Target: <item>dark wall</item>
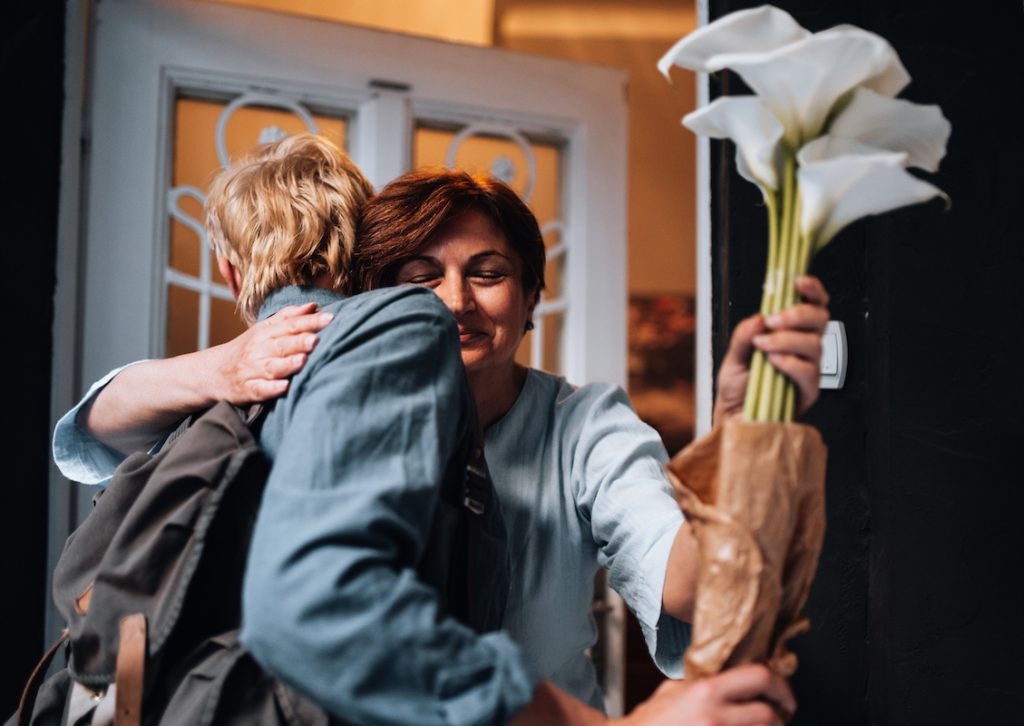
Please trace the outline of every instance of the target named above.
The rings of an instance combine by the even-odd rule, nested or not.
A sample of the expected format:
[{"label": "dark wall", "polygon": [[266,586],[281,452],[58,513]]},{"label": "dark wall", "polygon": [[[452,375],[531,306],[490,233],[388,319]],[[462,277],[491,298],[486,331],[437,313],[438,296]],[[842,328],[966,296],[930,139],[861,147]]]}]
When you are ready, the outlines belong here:
[{"label": "dark wall", "polygon": [[4,332],[6,429],[1,437],[5,472],[0,519],[0,552],[5,553],[0,615],[4,633],[0,672],[0,721],[15,709],[21,685],[42,653],[46,545],[49,404],[53,309],[62,108],[64,3],[52,0],[46,2],[14,3],[5,7],[0,28],[0,62],[5,99],[3,142],[7,191],[3,195],[4,244],[3,248],[5,325]]},{"label": "dark wall", "polygon": [[[937,201],[857,223],[839,235],[812,266],[832,293],[831,316],[846,323],[851,365],[844,390],[826,391],[805,420],[821,428],[829,447],[827,533],[821,562],[807,610],[814,630],[796,641],[801,667],[794,680],[801,724],[1020,724],[1024,707],[1024,528],[1024,473],[1010,459],[1024,452],[1024,381],[1016,375],[1022,355],[1024,240],[1020,218],[1024,195],[1021,105],[1024,100],[1024,7],[1018,2],[959,3],[929,0],[784,0],[778,3],[812,31],[848,22],[882,34],[895,46],[914,80],[902,96],[915,101],[939,104],[954,126],[947,156],[933,181],[953,198],[949,212]],[[715,260],[715,356],[720,361],[730,328],[757,308],[763,271],[765,228],[756,190],[733,172],[732,149],[717,143],[713,149]],[[761,3],[711,0],[712,17]],[[712,91],[737,92],[738,80],[723,73]]]}]

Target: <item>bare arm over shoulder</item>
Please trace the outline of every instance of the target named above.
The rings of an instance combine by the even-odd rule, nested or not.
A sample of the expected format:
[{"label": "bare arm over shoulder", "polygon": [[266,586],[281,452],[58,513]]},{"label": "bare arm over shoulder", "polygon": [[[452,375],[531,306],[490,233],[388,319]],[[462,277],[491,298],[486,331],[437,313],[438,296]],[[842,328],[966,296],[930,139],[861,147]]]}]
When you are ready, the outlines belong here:
[{"label": "bare arm over shoulder", "polygon": [[276,315],[254,325],[232,341],[200,351],[163,360],[144,361],[124,369],[80,412],[78,424],[102,443],[123,453],[150,449],[167,430],[189,414],[223,400],[239,404],[271,399],[284,393],[288,386],[288,378],[302,367],[317,341],[316,333],[331,320],[331,315],[315,313],[315,304],[287,307]]}]

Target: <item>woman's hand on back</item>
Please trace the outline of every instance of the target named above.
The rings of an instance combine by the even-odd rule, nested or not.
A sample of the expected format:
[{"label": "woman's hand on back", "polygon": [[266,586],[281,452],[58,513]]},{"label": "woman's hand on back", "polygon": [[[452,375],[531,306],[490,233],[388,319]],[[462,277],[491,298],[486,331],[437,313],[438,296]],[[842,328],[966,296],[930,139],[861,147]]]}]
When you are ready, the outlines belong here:
[{"label": "woman's hand on back", "polygon": [[213,398],[240,404],[269,400],[284,394],[288,390],[289,377],[301,370],[318,341],[317,333],[333,319],[333,314],[317,312],[315,302],[284,308],[274,315],[255,324],[231,341],[210,349],[215,365],[211,367]]},{"label": "woman's hand on back", "polygon": [[796,286],[804,301],[767,318],[758,313],[740,322],[733,331],[729,348],[718,373],[718,390],[714,413],[714,424],[718,425],[731,416],[742,412],[752,356],[756,348],[766,353],[771,363],[795,382],[797,390],[797,413],[803,413],[817,400],[819,392],[821,338],[829,319],[827,292],[818,278],[811,276],[802,276],[796,279]]}]

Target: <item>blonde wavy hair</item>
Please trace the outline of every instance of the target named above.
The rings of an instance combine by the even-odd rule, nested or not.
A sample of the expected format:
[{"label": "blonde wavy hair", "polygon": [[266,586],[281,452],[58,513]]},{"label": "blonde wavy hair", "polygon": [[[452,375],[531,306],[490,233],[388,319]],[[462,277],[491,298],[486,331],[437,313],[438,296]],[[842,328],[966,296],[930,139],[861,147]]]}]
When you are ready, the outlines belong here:
[{"label": "blonde wavy hair", "polygon": [[218,255],[227,257],[240,274],[242,283],[237,302],[239,312],[248,324],[255,322],[261,304],[271,291],[289,284],[311,285],[327,281],[336,291],[349,292],[349,271],[357,224],[363,205],[375,194],[372,186],[343,150],[324,137],[305,132],[264,145],[220,171],[213,180],[205,204],[206,226],[210,243]]}]

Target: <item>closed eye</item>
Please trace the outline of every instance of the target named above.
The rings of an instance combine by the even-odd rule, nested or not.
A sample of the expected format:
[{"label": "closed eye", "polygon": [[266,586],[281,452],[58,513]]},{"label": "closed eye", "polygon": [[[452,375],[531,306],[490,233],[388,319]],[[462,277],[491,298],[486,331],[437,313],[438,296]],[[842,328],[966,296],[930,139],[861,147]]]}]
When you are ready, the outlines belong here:
[{"label": "closed eye", "polygon": [[498,270],[479,270],[471,273],[471,277],[489,282],[496,282],[504,279],[509,275],[506,272]]},{"label": "closed eye", "polygon": [[400,279],[398,284],[409,284],[430,286],[430,285],[439,283],[441,279],[440,275],[432,274],[421,274]]}]

